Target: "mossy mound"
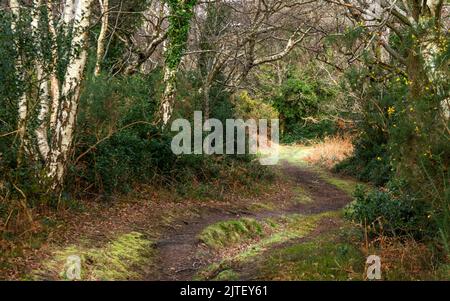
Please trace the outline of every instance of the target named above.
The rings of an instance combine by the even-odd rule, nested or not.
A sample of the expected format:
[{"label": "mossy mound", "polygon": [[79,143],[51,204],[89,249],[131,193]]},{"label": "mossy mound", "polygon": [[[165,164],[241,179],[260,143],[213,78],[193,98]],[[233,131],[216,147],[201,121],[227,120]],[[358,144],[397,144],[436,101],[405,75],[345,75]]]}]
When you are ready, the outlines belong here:
[{"label": "mossy mound", "polygon": [[226,247],[249,239],[253,239],[262,236],[263,232],[263,225],[259,222],[253,219],[247,218],[242,218],[244,219],[221,222],[212,225],[203,230],[199,237],[200,240],[209,247],[216,248]]},{"label": "mossy mound", "polygon": [[68,261],[70,256],[74,256],[79,258],[81,263],[80,275],[82,280],[123,280],[138,279],[144,272],[145,267],[150,267],[154,253],[151,241],[145,238],[143,234],[136,232],[130,232],[119,236],[108,243],[100,247],[88,247],[89,243],[85,242],[82,246],[71,246],[61,250],[55,251],[52,257],[43,263],[40,269],[32,272],[31,277],[34,280],[52,279],[61,280],[67,280]]}]

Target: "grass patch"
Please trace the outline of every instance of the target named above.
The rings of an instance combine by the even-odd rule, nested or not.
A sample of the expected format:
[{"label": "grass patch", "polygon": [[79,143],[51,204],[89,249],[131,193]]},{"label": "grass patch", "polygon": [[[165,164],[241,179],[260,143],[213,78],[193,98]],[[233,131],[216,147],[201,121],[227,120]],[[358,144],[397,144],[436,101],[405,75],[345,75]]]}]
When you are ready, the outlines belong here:
[{"label": "grass patch", "polygon": [[370,255],[379,255],[382,262],[382,279],[390,281],[443,280],[450,280],[449,266],[444,264],[437,267],[430,265],[429,261],[432,256],[427,246],[410,240],[402,241],[398,239],[384,241],[383,246],[371,246],[368,251],[361,242],[363,233],[348,223],[346,226],[336,231],[319,236],[310,241],[295,244],[278,249],[271,250],[264,260],[258,261],[257,274],[259,279],[281,281],[299,281],[304,280],[308,281],[345,280],[365,280],[366,258]]},{"label": "grass patch", "polygon": [[280,160],[285,161],[286,161],[291,164],[301,166],[307,165],[306,164],[305,158],[306,158],[311,154],[311,150],[313,150],[309,147],[296,145],[280,145],[280,151],[279,156]]},{"label": "grass patch", "polygon": [[229,246],[249,239],[253,239],[261,236],[263,231],[263,225],[259,222],[253,219],[248,218],[244,218],[239,220],[234,220],[216,223],[204,229],[199,236],[199,240],[208,246],[216,249]]},{"label": "grass patch", "polygon": [[348,243],[340,243],[335,241],[328,236],[319,238],[312,241],[293,245],[288,247],[273,251],[266,261],[264,266],[260,268],[259,275],[262,279],[269,280],[295,281],[296,280],[362,280],[364,268],[364,257],[360,250],[353,245]]},{"label": "grass patch", "polygon": [[229,270],[225,270],[221,272],[216,276],[214,280],[217,281],[235,281],[239,280],[239,274],[234,271],[230,269]]},{"label": "grass patch", "polygon": [[272,231],[258,242],[250,246],[244,251],[233,258],[234,261],[245,262],[258,255],[269,247],[278,244],[288,241],[292,239],[305,237],[307,235],[316,228],[318,224],[323,218],[335,216],[336,212],[328,212],[319,214],[307,216],[294,214],[296,215],[283,216],[279,218],[266,220],[266,224],[271,225]]},{"label": "grass patch", "polygon": [[362,184],[356,181],[348,179],[337,178],[325,171],[321,170],[316,170],[319,176],[326,182],[332,185],[345,192],[349,195],[351,196],[353,195],[355,191],[357,186]]},{"label": "grass patch", "polygon": [[299,186],[298,186],[294,188],[294,190],[295,196],[293,200],[295,204],[310,204],[314,202],[314,200],[308,194],[305,190],[305,189]]},{"label": "grass patch", "polygon": [[[371,241],[368,248],[367,254],[377,254],[382,259],[382,276],[383,280],[396,281],[405,281],[450,280],[450,267],[448,258],[441,258],[435,252],[436,250],[432,249],[430,244],[423,242],[416,241],[409,237],[383,237],[379,239]],[[368,247],[364,246],[364,250]]]},{"label": "grass patch", "polygon": [[[272,246],[286,242],[292,239],[304,237],[314,230],[322,219],[335,217],[339,214],[336,212],[328,212],[319,214],[307,216],[301,215],[292,215],[275,218],[270,218],[257,222],[263,230],[259,235],[259,240],[247,241],[247,246],[239,249],[239,252],[227,257],[220,262],[211,265],[199,273],[195,279],[200,280],[212,279],[216,281],[219,274],[221,280],[233,280],[225,277],[231,273],[229,272],[222,274],[223,271],[233,271],[232,266],[236,264],[241,264],[250,262],[256,257]],[[216,249],[219,245],[222,249],[226,249],[232,245],[214,243],[213,245]],[[240,243],[246,242],[241,239]],[[232,274],[234,278],[237,275]]]},{"label": "grass patch", "polygon": [[253,211],[272,211],[276,209],[276,207],[274,204],[270,203],[265,203],[255,202],[248,206],[248,210]]},{"label": "grass patch", "polygon": [[132,232],[119,236],[102,247],[92,247],[72,246],[60,251],[55,252],[52,258],[46,261],[41,269],[33,272],[31,277],[33,280],[48,279],[53,279],[66,280],[66,261],[69,256],[74,255],[81,257],[81,280],[123,280],[138,279],[143,272],[143,268],[151,263],[151,259],[153,255],[152,242],[145,238],[143,234],[136,232]]}]

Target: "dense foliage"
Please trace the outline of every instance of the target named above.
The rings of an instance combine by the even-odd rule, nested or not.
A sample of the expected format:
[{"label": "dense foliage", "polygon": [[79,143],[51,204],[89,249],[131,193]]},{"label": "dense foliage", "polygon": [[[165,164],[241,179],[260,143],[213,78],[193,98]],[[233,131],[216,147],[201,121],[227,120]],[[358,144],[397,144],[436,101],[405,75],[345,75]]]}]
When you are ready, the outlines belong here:
[{"label": "dense foliage", "polygon": [[[449,158],[450,150],[448,142],[449,136],[446,98],[449,92],[448,77],[437,77],[423,88],[425,93],[419,96],[415,96],[413,80],[410,75],[397,69],[396,73],[373,63],[376,59],[367,52],[364,65],[347,72],[347,87],[355,93],[363,92],[359,101],[361,109],[357,124],[359,133],[355,141],[355,151],[352,157],[338,165],[335,170],[356,176],[362,180],[370,182],[379,187],[367,192],[357,191],[355,203],[349,208],[348,217],[363,225],[372,225],[374,231],[387,231],[391,234],[411,235],[416,238],[437,241],[448,250],[448,242],[450,226],[449,213]],[[447,51],[443,51],[441,55],[436,57],[437,68],[442,68],[448,64]],[[410,47],[415,42],[411,40],[409,45],[395,45],[404,51],[405,47]],[[449,47],[447,38],[447,43],[443,50]],[[411,36],[405,33],[405,39]]]}]

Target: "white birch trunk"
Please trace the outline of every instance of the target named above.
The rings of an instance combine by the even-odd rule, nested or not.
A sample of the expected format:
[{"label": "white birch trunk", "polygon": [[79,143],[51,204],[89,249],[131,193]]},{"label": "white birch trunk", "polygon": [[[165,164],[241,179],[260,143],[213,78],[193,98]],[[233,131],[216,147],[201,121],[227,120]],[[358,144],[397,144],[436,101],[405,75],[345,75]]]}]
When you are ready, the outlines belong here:
[{"label": "white birch trunk", "polygon": [[51,100],[50,113],[50,120],[49,124],[52,131],[54,131],[56,123],[57,111],[58,111],[60,95],[59,80],[56,73],[56,69],[58,64],[58,56],[56,42],[56,38],[57,34],[55,28],[53,15],[51,2],[47,0],[48,20],[49,24],[48,24],[51,42],[52,42],[52,63],[50,77],[50,87],[49,92]]},{"label": "white birch trunk", "polygon": [[[37,146],[40,156],[45,160],[47,157],[50,149],[48,141],[47,130],[47,124],[46,122],[49,110],[49,102],[48,83],[46,79],[43,70],[42,62],[39,58],[35,61],[36,67],[36,71],[38,86],[38,91],[37,91],[39,107],[38,120],[38,126],[35,131],[37,142]],[[38,8],[42,4],[42,0],[33,0],[33,6],[35,10],[33,13],[33,16],[31,25],[34,37],[37,41],[38,36],[39,24],[40,21]]]},{"label": "white birch trunk", "polygon": [[53,136],[52,146],[49,157],[48,168],[48,176],[51,180],[51,189],[56,192],[62,188],[64,178],[73,140],[73,136],[79,99],[80,85],[83,75],[87,57],[87,52],[84,46],[86,45],[89,25],[90,7],[92,0],[79,0],[75,9],[72,48],[81,47],[78,56],[71,57],[65,76],[65,81],[63,84],[61,92],[61,102],[57,117],[56,126]]},{"label": "white birch trunk", "polygon": [[164,78],[165,88],[162,98],[160,109],[160,115],[162,120],[162,126],[165,127],[168,123],[172,115],[176,91],[176,76],[177,70],[166,66],[164,74]]},{"label": "white birch trunk", "polygon": [[49,103],[48,82],[44,79],[44,75],[41,66],[37,66],[37,75],[39,83],[39,105],[38,122],[39,124],[35,131],[39,153],[42,159],[46,160],[48,156],[50,149],[48,141],[47,128],[47,119],[49,112]]},{"label": "white birch trunk", "polygon": [[101,63],[102,63],[105,52],[105,47],[106,35],[108,27],[109,19],[109,12],[108,14],[109,6],[109,0],[104,0],[102,1],[99,2],[102,3],[102,23],[100,33],[97,42],[97,49],[96,64],[94,74],[95,76],[99,76],[101,71]]},{"label": "white birch trunk", "polygon": [[79,4],[80,0],[65,0],[64,4],[63,15],[61,21],[63,22],[63,26],[65,30],[73,23],[75,16],[75,12],[76,8]]}]

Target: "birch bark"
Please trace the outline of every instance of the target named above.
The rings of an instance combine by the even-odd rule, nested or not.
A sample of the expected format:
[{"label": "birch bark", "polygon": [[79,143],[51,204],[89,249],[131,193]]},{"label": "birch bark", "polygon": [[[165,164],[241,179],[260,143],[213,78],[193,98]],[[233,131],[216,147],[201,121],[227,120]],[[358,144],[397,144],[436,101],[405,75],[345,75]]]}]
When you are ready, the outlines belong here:
[{"label": "birch bark", "polygon": [[109,16],[108,12],[109,8],[109,0],[104,0],[99,2],[102,4],[101,10],[102,16],[102,23],[100,33],[97,42],[97,47],[96,64],[94,74],[95,76],[99,76],[101,71],[101,66],[105,52],[105,47],[107,28],[108,30]]},{"label": "birch bark", "polygon": [[[38,57],[35,62],[36,68],[36,74],[38,85],[37,97],[39,106],[38,121],[38,126],[35,131],[37,142],[37,147],[40,155],[42,159],[46,159],[50,150],[48,141],[47,130],[47,125],[46,121],[48,116],[49,108],[49,102],[48,83],[45,76],[42,64],[42,60]],[[33,13],[32,24],[31,24],[33,35],[35,40],[38,40],[39,37],[38,32],[39,32],[40,16],[39,8],[42,3],[42,0],[33,0],[33,6],[35,10]]]},{"label": "birch bark", "polygon": [[50,87],[49,92],[51,100],[50,113],[50,120],[49,124],[51,132],[55,130],[56,120],[57,112],[59,107],[60,91],[60,83],[56,73],[57,72],[58,58],[57,45],[56,41],[57,33],[55,27],[55,19],[54,21],[52,6],[50,1],[47,1],[48,19],[48,25],[50,37],[52,48],[52,59],[50,77]]},{"label": "birch bark", "polygon": [[61,91],[61,103],[58,111],[55,129],[53,136],[50,154],[48,164],[48,176],[51,180],[51,189],[55,192],[60,191],[62,187],[65,174],[66,174],[67,164],[71,150],[73,139],[73,135],[78,107],[80,88],[80,84],[82,79],[87,58],[87,52],[85,48],[89,26],[90,8],[92,0],[79,0],[75,8],[72,46],[72,50],[79,48],[78,54],[72,57],[70,61],[65,75],[65,79]]}]

